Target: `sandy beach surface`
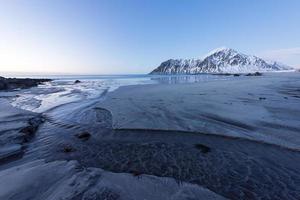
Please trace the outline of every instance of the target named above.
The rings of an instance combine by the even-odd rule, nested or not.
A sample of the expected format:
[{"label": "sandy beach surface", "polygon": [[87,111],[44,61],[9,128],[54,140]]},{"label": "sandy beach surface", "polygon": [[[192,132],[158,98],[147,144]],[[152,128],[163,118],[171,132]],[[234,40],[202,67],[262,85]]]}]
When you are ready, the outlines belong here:
[{"label": "sandy beach surface", "polygon": [[[58,100],[60,96],[54,93],[62,90],[56,88],[46,95],[39,96],[39,104],[33,104],[29,99],[36,98],[45,89],[37,88],[25,91],[9,92],[2,92],[0,100],[0,135],[1,139],[0,154],[0,199],[138,199],[273,199],[300,199],[300,138],[300,73],[273,73],[255,77],[244,76],[225,78],[213,78],[206,81],[199,81],[193,77],[193,81],[181,81],[186,77],[162,77],[157,84],[150,84],[123,86],[114,91],[101,87],[101,92],[92,98],[83,98],[52,105],[46,109],[38,109],[40,105],[46,105],[42,99],[53,99],[52,92]],[[25,106],[28,110],[21,109],[25,104],[15,103],[15,99],[26,99],[30,106]],[[73,87],[83,87],[84,83]],[[67,95],[63,90],[62,98]],[[81,92],[77,89],[76,94]]]},{"label": "sandy beach surface", "polygon": [[238,77],[234,79],[217,81],[195,83],[189,84],[175,84],[132,86],[123,87],[111,93],[107,96],[105,101],[100,103],[99,107],[107,109],[112,113],[113,119],[113,127],[116,129],[140,129],[163,130],[176,130],[228,136],[235,137],[240,137],[300,150],[300,105],[299,101],[300,97],[300,79],[299,74],[295,73],[283,74],[278,73],[263,77]]}]

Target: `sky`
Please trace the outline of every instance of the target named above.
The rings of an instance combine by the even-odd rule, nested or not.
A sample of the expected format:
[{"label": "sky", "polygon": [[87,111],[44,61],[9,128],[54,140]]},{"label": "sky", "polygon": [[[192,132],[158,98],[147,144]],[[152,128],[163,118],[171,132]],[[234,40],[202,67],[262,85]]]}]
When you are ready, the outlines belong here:
[{"label": "sky", "polygon": [[272,60],[276,60],[300,69],[300,0],[163,0],[0,0],[0,73],[11,72],[51,74],[115,74],[148,73],[163,61],[172,58],[199,58],[213,49],[223,46],[235,49],[243,53],[255,55]]}]

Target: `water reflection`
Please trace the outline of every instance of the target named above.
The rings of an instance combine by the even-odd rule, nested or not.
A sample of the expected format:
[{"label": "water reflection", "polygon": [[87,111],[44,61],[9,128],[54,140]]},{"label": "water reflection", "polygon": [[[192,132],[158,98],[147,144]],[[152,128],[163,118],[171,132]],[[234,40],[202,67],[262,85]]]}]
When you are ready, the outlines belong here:
[{"label": "water reflection", "polygon": [[151,80],[155,81],[161,84],[173,84],[190,83],[205,82],[213,80],[225,80],[231,78],[229,77],[220,75],[202,74],[200,75],[163,75],[151,77]]}]

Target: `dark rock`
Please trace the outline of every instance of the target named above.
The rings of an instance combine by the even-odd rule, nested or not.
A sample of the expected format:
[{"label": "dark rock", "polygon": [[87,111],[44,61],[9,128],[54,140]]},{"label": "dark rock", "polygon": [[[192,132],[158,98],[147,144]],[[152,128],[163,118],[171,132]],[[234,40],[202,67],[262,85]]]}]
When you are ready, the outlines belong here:
[{"label": "dark rock", "polygon": [[7,90],[16,89],[18,88],[23,89],[27,88],[34,87],[45,82],[48,82],[52,80],[50,79],[32,79],[26,78],[28,79],[18,78],[8,78],[0,77],[0,90]]},{"label": "dark rock", "polygon": [[65,145],[63,148],[63,152],[68,153],[73,152],[76,150],[70,145]]},{"label": "dark rock", "polygon": [[211,75],[215,75],[226,76],[231,76],[233,74],[229,73],[214,73]]},{"label": "dark rock", "polygon": [[7,161],[11,161],[21,157],[23,154],[24,153],[21,145],[19,144],[9,144],[0,147],[0,162],[2,163]]},{"label": "dark rock", "polygon": [[36,131],[36,127],[31,125],[30,125],[28,126],[27,126],[20,130],[20,132],[25,134],[26,135],[30,136],[34,134]]},{"label": "dark rock", "polygon": [[131,170],[130,173],[134,176],[138,176],[142,175],[142,173],[138,171],[134,170]]},{"label": "dark rock", "polygon": [[206,146],[202,144],[195,144],[195,147],[200,150],[201,150],[202,153],[207,153],[211,151],[210,147]]},{"label": "dark rock", "polygon": [[0,80],[0,90],[7,90],[8,86],[7,88],[7,83],[3,81]]},{"label": "dark rock", "polygon": [[240,74],[235,74],[232,76],[240,76]]},{"label": "dark rock", "polygon": [[82,82],[80,80],[76,80],[74,83],[77,84]]},{"label": "dark rock", "polygon": [[259,97],[259,100],[266,100],[266,98],[264,97]]},{"label": "dark rock", "polygon": [[28,126],[27,126],[23,128],[18,132],[23,133],[23,142],[28,142],[34,135],[38,128],[40,124],[44,122],[44,119],[40,116],[36,116],[38,117],[31,118],[28,122]]},{"label": "dark rock", "polygon": [[30,119],[28,123],[33,126],[37,127],[37,129],[39,125],[45,121],[43,117],[40,115],[36,117]]},{"label": "dark rock", "polygon": [[80,139],[84,140],[88,140],[91,136],[92,135],[88,132],[82,132],[75,135],[75,136]]},{"label": "dark rock", "polygon": [[256,72],[255,71],[254,76],[262,76],[262,73],[258,72]]},{"label": "dark rock", "polygon": [[262,73],[258,72],[254,72],[256,73],[249,73],[245,75],[247,76],[262,76]]}]

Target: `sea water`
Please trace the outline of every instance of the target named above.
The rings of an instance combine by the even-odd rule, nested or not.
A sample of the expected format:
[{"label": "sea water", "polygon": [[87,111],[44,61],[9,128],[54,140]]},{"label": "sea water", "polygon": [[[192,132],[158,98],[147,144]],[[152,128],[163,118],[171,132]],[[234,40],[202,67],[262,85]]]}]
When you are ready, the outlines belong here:
[{"label": "sea water", "polygon": [[[39,76],[25,76],[32,78],[48,78],[53,80],[53,81],[39,85],[38,87],[31,88],[29,89],[16,91],[16,97],[11,100],[12,106],[35,112],[44,112],[55,107],[72,102],[83,100],[89,100],[102,98],[107,92],[113,91],[122,86],[148,84],[179,84],[186,83],[203,82],[227,79],[231,77],[223,76],[219,76],[207,74],[193,75],[139,75],[83,75]],[[75,83],[76,79],[80,81],[80,83]]]}]

